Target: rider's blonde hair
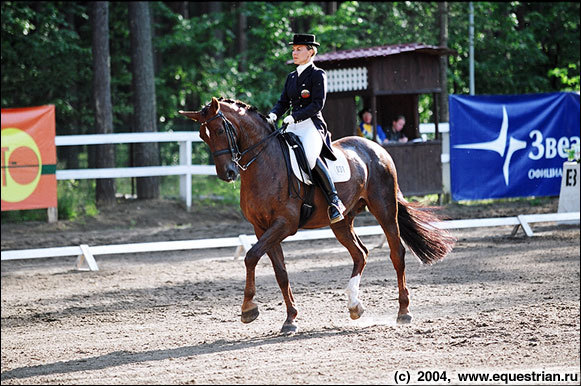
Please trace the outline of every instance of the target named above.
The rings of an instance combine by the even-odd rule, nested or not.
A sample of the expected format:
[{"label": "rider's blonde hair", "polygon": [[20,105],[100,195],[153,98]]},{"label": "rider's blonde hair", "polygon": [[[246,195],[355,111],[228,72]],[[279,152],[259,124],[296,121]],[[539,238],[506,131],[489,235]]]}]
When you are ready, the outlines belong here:
[{"label": "rider's blonde hair", "polygon": [[315,46],[310,45],[306,45],[307,49],[309,50],[313,50],[314,52],[312,56],[310,57],[313,57],[317,55],[318,51],[317,47]]}]

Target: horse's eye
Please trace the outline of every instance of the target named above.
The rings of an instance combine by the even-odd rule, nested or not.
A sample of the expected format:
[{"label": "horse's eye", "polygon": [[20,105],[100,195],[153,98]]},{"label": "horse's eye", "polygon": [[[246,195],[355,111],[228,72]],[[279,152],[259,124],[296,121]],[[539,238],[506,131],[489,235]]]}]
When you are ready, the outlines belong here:
[{"label": "horse's eye", "polygon": [[222,135],[224,133],[224,129],[220,128],[217,132],[218,135]]}]

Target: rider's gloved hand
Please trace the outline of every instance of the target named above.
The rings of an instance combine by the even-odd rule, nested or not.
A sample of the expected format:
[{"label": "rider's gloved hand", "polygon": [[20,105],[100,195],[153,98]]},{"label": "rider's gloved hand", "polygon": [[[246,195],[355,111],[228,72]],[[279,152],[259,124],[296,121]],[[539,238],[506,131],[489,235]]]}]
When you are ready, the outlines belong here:
[{"label": "rider's gloved hand", "polygon": [[284,118],[283,123],[284,124],[288,125],[289,124],[293,124],[295,121],[292,115],[288,115],[288,116]]},{"label": "rider's gloved hand", "polygon": [[274,125],[277,119],[277,115],[271,112],[267,118],[268,123],[272,125]]}]

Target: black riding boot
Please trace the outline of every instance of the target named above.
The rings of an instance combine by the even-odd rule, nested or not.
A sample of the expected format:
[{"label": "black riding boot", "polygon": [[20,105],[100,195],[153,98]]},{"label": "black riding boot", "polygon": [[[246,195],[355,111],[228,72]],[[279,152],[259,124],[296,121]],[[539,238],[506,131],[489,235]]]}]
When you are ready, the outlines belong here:
[{"label": "black riding boot", "polygon": [[322,189],[329,206],[328,213],[331,224],[338,222],[344,219],[343,213],[345,208],[338,196],[333,182],[325,165],[319,157],[316,162],[316,165],[313,169],[313,175],[317,182]]}]

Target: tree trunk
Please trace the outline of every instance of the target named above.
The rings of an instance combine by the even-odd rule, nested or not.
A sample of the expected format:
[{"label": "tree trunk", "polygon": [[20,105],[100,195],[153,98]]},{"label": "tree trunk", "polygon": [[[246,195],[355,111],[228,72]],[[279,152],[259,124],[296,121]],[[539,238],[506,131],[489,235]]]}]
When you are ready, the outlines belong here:
[{"label": "tree trunk", "polygon": [[[111,85],[109,39],[109,7],[108,2],[92,2],[91,8],[92,43],[93,63],[93,92],[95,108],[95,125],[97,134],[107,134],[113,132],[113,125],[111,95]],[[96,199],[97,205],[107,206],[115,203],[115,179],[96,179]],[[114,145],[97,145],[95,161],[97,168],[110,168],[115,166],[115,160]]]},{"label": "tree trunk", "polygon": [[330,15],[332,15],[337,12],[337,2],[335,1],[331,1],[329,2],[324,2],[322,3],[325,14]]},{"label": "tree trunk", "polygon": [[[70,92],[71,98],[71,106],[75,112],[70,121],[64,127],[64,133],[57,133],[57,135],[64,134],[68,135],[83,134],[78,130],[82,127],[81,122],[82,113],[80,105],[79,81],[75,80],[71,86]],[[64,159],[67,169],[79,169],[79,155],[81,146],[76,145],[74,146],[65,146],[57,148],[58,160]],[[75,15],[72,10],[67,9],[66,14],[66,20],[72,30],[78,33],[79,31],[77,24],[75,22]],[[76,60],[73,64],[73,73],[78,73],[78,66]]]},{"label": "tree trunk", "polygon": [[247,38],[247,22],[246,7],[244,2],[240,2],[238,6],[238,46],[239,64],[238,68],[240,72],[245,72],[247,69],[247,51],[248,47]]},{"label": "tree trunk", "polygon": [[[129,17],[131,44],[132,92],[132,100],[134,109],[133,116],[133,132],[157,132],[157,119],[155,97],[154,69],[152,45],[151,18],[150,20],[149,2],[129,2]],[[134,152],[135,166],[156,166],[160,165],[158,143],[143,143],[134,145]],[[159,177],[141,177],[136,179],[137,195],[139,199],[159,198]]]},{"label": "tree trunk", "polygon": [[[216,13],[222,13],[222,3],[214,1],[208,3],[209,9],[209,14]],[[214,37],[218,40],[224,43],[224,33],[219,26],[214,32]],[[215,59],[220,63],[223,59],[223,54],[222,50],[215,50],[212,54]]]},{"label": "tree trunk", "polygon": [[[440,100],[440,111],[439,118],[441,122],[449,122],[448,86],[447,76],[448,62],[448,55],[442,55],[440,58],[440,83],[442,91],[439,96]],[[438,9],[440,32],[439,46],[448,47],[448,2],[440,2],[438,5]]]}]

